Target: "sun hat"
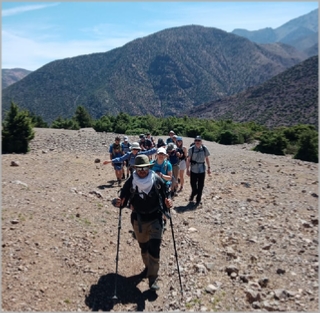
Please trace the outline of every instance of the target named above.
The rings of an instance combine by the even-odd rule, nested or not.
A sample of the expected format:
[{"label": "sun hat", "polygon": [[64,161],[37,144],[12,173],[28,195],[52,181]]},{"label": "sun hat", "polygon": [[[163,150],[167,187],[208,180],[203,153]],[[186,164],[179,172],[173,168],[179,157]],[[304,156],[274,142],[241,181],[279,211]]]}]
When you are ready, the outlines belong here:
[{"label": "sun hat", "polygon": [[176,133],[172,130],[168,133],[172,133],[174,134]]},{"label": "sun hat", "polygon": [[173,138],[178,138],[178,136],[176,135],[174,135]]},{"label": "sun hat", "polygon": [[178,136],[177,139],[177,141],[182,141],[182,137]]},{"label": "sun hat", "polygon": [[197,137],[193,140],[200,140],[201,141],[202,140],[201,136],[197,135],[199,136],[195,136]]},{"label": "sun hat", "polygon": [[154,165],[150,163],[149,158],[148,156],[144,154],[142,154],[138,155],[135,159],[135,167],[143,167],[148,166],[150,167]]},{"label": "sun hat", "polygon": [[135,149],[141,150],[141,148],[138,142],[133,142],[131,145],[130,149],[132,150]]},{"label": "sun hat", "polygon": [[175,147],[174,143],[169,143],[167,147],[167,151],[169,152],[175,149]]},{"label": "sun hat", "polygon": [[159,149],[158,147],[157,154],[158,154],[162,153],[166,155],[167,155],[166,150],[164,147],[160,147]]}]

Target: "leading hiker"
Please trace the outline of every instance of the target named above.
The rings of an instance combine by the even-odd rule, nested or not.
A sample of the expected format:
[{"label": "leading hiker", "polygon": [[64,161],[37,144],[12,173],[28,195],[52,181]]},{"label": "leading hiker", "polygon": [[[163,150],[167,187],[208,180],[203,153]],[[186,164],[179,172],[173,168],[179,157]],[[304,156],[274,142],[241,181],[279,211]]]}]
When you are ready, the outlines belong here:
[{"label": "leading hiker", "polygon": [[165,183],[151,168],[154,164],[150,164],[149,159],[147,155],[138,155],[135,159],[134,172],[126,182],[121,190],[120,197],[116,199],[116,206],[121,208],[125,207],[130,199],[130,207],[132,211],[131,216],[133,223],[133,229],[141,251],[142,260],[145,266],[141,276],[148,278],[150,290],[155,291],[160,290],[157,281],[159,268],[160,254],[160,250],[163,232],[162,214],[168,214],[168,209],[172,207],[173,203],[171,199],[167,198]]}]

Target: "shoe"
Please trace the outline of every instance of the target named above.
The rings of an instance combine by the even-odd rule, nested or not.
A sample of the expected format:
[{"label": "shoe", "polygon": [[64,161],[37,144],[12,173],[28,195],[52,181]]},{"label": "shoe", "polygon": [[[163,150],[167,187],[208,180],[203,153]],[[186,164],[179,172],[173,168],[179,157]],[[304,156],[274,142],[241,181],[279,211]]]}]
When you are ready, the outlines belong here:
[{"label": "shoe", "polygon": [[121,180],[118,180],[118,186],[121,186]]},{"label": "shoe", "polygon": [[127,174],[127,180],[129,178],[129,174]]},{"label": "shoe", "polygon": [[193,198],[195,197],[191,196],[189,198],[189,202],[193,202]]},{"label": "shoe", "polygon": [[155,291],[159,290],[160,288],[157,284],[156,280],[150,280],[149,278],[149,286],[150,290]]},{"label": "shoe", "polygon": [[202,202],[201,201],[197,201],[195,205],[197,206],[202,205]]},{"label": "shoe", "polygon": [[125,179],[125,174],[123,174],[122,177],[122,179]]},{"label": "shoe", "polygon": [[182,185],[178,191],[179,192],[183,191],[183,187]]},{"label": "shoe", "polygon": [[145,269],[138,275],[142,278],[146,278],[147,277],[148,267],[143,268]]}]

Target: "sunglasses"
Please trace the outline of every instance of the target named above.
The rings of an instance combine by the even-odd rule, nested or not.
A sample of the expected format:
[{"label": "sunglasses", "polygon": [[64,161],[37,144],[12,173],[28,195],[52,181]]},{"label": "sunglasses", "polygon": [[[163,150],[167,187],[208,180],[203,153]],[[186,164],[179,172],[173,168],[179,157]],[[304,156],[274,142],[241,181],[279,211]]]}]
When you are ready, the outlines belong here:
[{"label": "sunglasses", "polygon": [[136,170],[138,172],[142,171],[146,171],[150,169],[149,167],[137,167]]}]

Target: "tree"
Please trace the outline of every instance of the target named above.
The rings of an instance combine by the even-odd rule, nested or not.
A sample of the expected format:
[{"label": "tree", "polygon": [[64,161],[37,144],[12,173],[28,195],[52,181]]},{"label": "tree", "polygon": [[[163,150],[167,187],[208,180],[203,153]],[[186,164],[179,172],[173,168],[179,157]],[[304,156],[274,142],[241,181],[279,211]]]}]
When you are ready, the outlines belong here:
[{"label": "tree", "polygon": [[33,128],[32,120],[29,116],[28,112],[26,111],[19,110],[18,106],[15,103],[11,102],[10,110],[7,113],[4,121],[2,124],[2,153],[27,153],[29,150],[29,143],[34,137],[34,132]]},{"label": "tree", "polygon": [[305,161],[313,162],[318,163],[318,136],[316,132],[311,130],[310,130],[303,133],[300,138],[299,141],[300,146],[298,151],[294,157],[294,159],[299,159]]},{"label": "tree", "polygon": [[74,120],[76,121],[80,128],[91,127],[93,122],[92,123],[92,119],[90,115],[87,111],[84,106],[78,106],[75,113]]}]

